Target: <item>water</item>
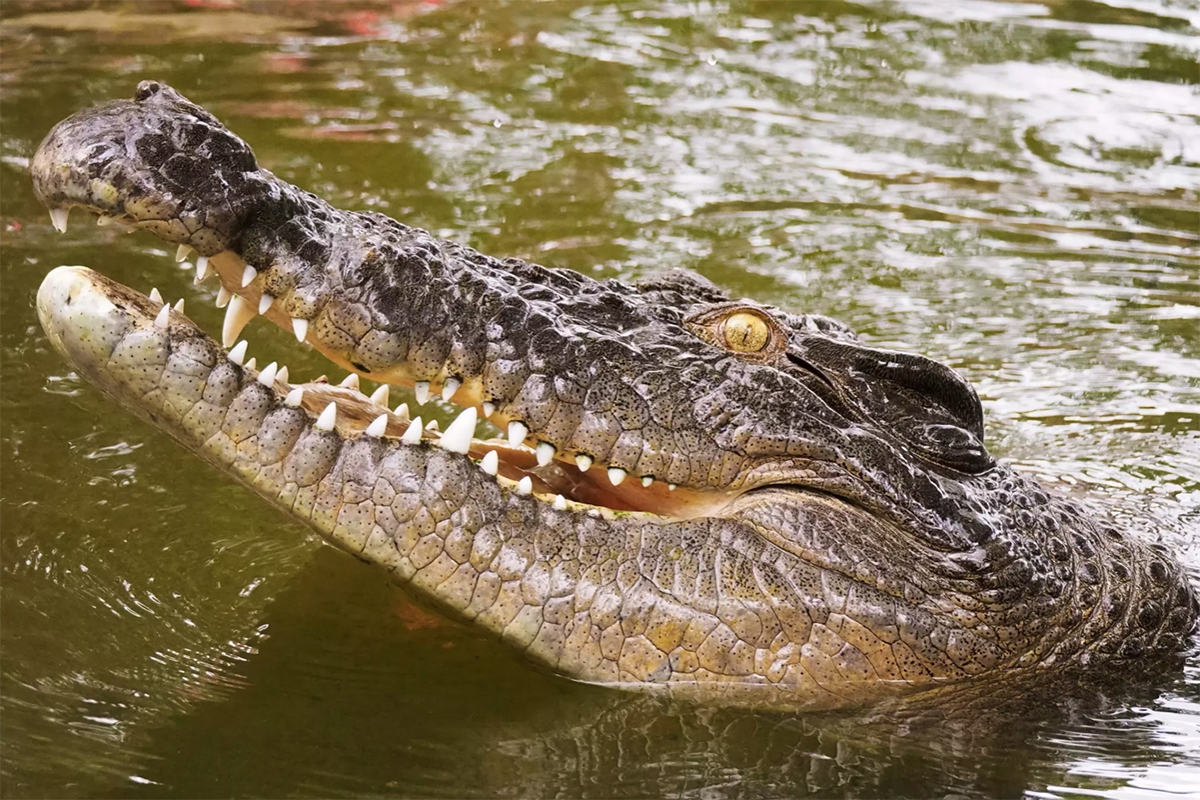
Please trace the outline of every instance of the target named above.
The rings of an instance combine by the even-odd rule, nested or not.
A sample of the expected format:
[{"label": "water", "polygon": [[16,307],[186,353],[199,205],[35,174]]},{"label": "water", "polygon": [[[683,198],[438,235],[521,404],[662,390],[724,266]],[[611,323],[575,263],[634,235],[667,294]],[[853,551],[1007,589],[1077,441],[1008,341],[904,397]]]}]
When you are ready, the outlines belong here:
[{"label": "water", "polygon": [[[130,94],[139,79],[161,78],[211,108],[254,146],[263,165],[345,207],[376,209],[487,251],[606,276],[633,276],[675,265],[695,269],[742,295],[844,319],[875,344],[922,352],[962,369],[984,396],[992,450],[1058,488],[1106,506],[1128,525],[1164,539],[1200,578],[1200,6],[1193,2],[772,2],[591,5],[587,3],[193,3],[6,4],[0,9],[2,346],[0,788],[5,796],[741,796],[1200,797],[1200,651],[1168,676],[1049,704],[1017,719],[980,716],[924,726],[852,714],[805,716],[694,709],[573,684],[535,670],[493,641],[418,608],[375,571],[335,552],[83,385],[47,347],[32,308],[40,278],[56,264],[85,263],[133,286],[187,299],[189,314],[214,332],[222,315],[154,239],[93,227],[77,213],[67,236],[56,235],[28,187],[27,160],[50,125],[82,106]],[[328,369],[283,333],[256,323],[249,330],[260,362],[284,358],[298,378]]]}]

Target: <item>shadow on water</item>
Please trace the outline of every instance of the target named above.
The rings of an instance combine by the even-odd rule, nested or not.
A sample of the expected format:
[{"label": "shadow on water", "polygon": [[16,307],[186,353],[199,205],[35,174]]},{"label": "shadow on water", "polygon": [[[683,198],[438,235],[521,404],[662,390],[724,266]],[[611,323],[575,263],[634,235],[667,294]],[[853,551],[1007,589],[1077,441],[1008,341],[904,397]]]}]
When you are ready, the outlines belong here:
[{"label": "shadow on water", "polygon": [[[1111,727],[1120,731],[1120,746],[1132,752],[1149,748],[1153,729],[1120,719],[1127,704],[1153,700],[1165,674],[1122,679],[1115,701],[1098,686],[1024,687],[950,703],[853,713],[804,715],[704,708],[579,685],[534,671],[496,642],[422,610],[368,569],[327,548],[303,568],[262,617],[267,634],[243,672],[243,685],[219,701],[206,701],[154,731],[136,769],[137,781],[121,787],[113,796],[279,796],[286,793],[352,795],[629,797],[671,795],[860,797],[1020,796],[1032,777],[1051,778],[1032,744],[1053,737],[1067,726]],[[272,752],[287,751],[288,768],[271,769]]]},{"label": "shadow on water", "polygon": [[[534,670],[496,642],[416,608],[376,573],[331,550],[97,395],[50,353],[32,309],[40,277],[57,264],[82,262],[137,288],[188,299],[188,314],[212,332],[222,315],[157,241],[80,224],[57,236],[28,187],[28,158],[47,129],[77,108],[129,93],[140,78],[159,77],[211,108],[252,144],[263,166],[341,206],[375,209],[486,251],[617,278],[683,265],[740,294],[845,320],[876,346],[923,352],[959,368],[977,385],[987,411],[990,449],[1054,487],[1103,506],[1123,527],[1164,542],[1200,578],[1200,116],[1195,110],[1200,14],[1191,5],[1150,0],[1007,2],[496,3],[492,2],[148,2],[0,4],[0,429],[0,794],[7,796],[403,795],[475,796],[1165,797],[1200,791],[1200,654],[1162,675],[1112,676],[1108,686],[1004,687],[1006,704],[949,705],[808,716],[707,709],[577,685]],[[329,366],[283,333],[250,325],[258,360],[286,360],[296,377],[320,375]]]}]

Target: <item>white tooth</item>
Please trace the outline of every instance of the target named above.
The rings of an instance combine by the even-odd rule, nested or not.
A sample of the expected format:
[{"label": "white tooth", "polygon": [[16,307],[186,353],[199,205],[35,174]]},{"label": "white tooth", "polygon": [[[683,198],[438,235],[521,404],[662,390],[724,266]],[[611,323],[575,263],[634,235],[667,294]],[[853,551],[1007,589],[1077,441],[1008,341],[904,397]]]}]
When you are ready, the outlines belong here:
[{"label": "white tooth", "polygon": [[246,265],[241,281],[241,287],[244,288],[249,286],[253,281],[257,275],[257,270],[250,265]]},{"label": "white tooth", "polygon": [[507,436],[510,447],[517,447],[522,444],[529,431],[528,427],[519,421],[515,420],[509,422],[507,430]]},{"label": "white tooth", "polygon": [[156,317],[154,322],[155,326],[161,329],[165,329],[168,327],[169,321],[170,306],[165,303]]},{"label": "white tooth", "polygon": [[258,313],[261,315],[266,314],[273,304],[275,298],[269,294],[263,293],[260,298],[258,309]]},{"label": "white tooth", "polygon": [[245,369],[252,371],[257,369],[257,362],[256,357],[252,357],[245,363]]},{"label": "white tooth", "polygon": [[532,482],[530,476],[524,476],[517,484],[516,490],[519,495],[529,495],[532,491]]},{"label": "white tooth", "polygon": [[408,419],[409,411],[407,403],[400,403],[393,412],[396,416]]},{"label": "white tooth", "polygon": [[58,233],[65,233],[67,229],[69,210],[62,207],[62,209],[51,209],[49,212],[52,225]]},{"label": "white tooth", "polygon": [[308,320],[299,318],[292,318],[292,324],[295,336],[299,342],[303,343],[306,338],[309,324]]},{"label": "white tooth", "polygon": [[354,390],[358,390],[360,386],[360,381],[357,373],[350,373],[340,382],[339,386]]},{"label": "white tooth", "polygon": [[321,413],[316,421],[315,426],[318,430],[327,431],[333,431],[336,423],[337,407],[335,402],[331,402],[327,406]]},{"label": "white tooth", "polygon": [[259,374],[257,379],[260,384],[267,387],[273,387],[275,381],[277,376],[278,368],[277,362],[270,362]]},{"label": "white tooth", "polygon": [[382,384],[376,389],[370,397],[371,402],[384,407],[388,404],[390,392],[390,386],[387,384]]},{"label": "white tooth", "polygon": [[448,450],[462,454],[468,453],[473,439],[477,421],[477,410],[472,406],[463,410],[444,432],[439,442],[440,446]]},{"label": "white tooth", "polygon": [[158,304],[164,303],[164,299],[159,291],[156,287],[151,289],[148,295],[149,299]]},{"label": "white tooth", "polygon": [[677,488],[677,484],[673,483],[668,483],[668,489],[672,491],[676,489]]},{"label": "white tooth", "polygon": [[209,265],[209,259],[205,256],[198,256],[195,267],[195,283],[199,284],[214,274],[214,270]]},{"label": "white tooth", "polygon": [[536,452],[536,458],[539,466],[547,466],[554,458],[556,449],[553,444],[546,442],[541,442],[537,445]]},{"label": "white tooth", "polygon": [[248,344],[246,340],[240,340],[234,347],[230,349],[227,356],[229,360],[238,365],[242,365],[248,348]]},{"label": "white tooth", "polygon": [[566,510],[566,501],[563,495],[559,494],[555,498],[553,504],[553,508],[557,510]]},{"label": "white tooth", "polygon": [[482,408],[484,417],[487,418],[491,416],[495,413],[496,408],[495,404],[485,400],[482,404]]},{"label": "white tooth", "polygon": [[288,373],[288,366],[283,366],[278,371],[277,380],[287,385],[289,376]]},{"label": "white tooth", "polygon": [[238,338],[248,322],[256,316],[254,308],[243,298],[239,295],[234,295],[230,301],[227,308],[222,330],[223,346],[229,348]]},{"label": "white tooth", "polygon": [[628,473],[623,469],[618,467],[610,467],[607,471],[608,478],[613,486],[621,485]]},{"label": "white tooth", "polygon": [[175,262],[180,262],[185,261],[192,250],[191,246],[187,244],[179,244],[175,257]]},{"label": "white tooth", "polygon": [[184,298],[180,298],[173,307],[174,310],[182,315],[184,312],[185,302]]},{"label": "white tooth", "polygon": [[439,427],[438,421],[436,419],[432,419],[429,423],[426,424],[425,429],[431,431],[438,431]]},{"label": "white tooth", "polygon": [[286,406],[296,408],[300,407],[303,401],[303,388],[297,387],[289,392],[284,401]]},{"label": "white tooth", "polygon": [[456,378],[450,377],[443,383],[442,392],[442,400],[449,401],[461,386],[461,381]]},{"label": "white tooth", "polygon": [[594,462],[594,459],[588,455],[580,453],[576,457],[575,461],[580,472],[587,472]]},{"label": "white tooth", "polygon": [[651,486],[654,482],[654,478],[651,476],[643,476],[641,479],[641,483],[643,487],[647,487]]},{"label": "white tooth", "polygon": [[219,288],[215,304],[217,308],[225,308],[230,302],[233,296],[231,292],[222,285]]},{"label": "white tooth", "polygon": [[414,392],[417,404],[419,405],[423,405],[428,401],[430,392],[430,383],[427,381],[417,381],[414,385]]},{"label": "white tooth", "polygon": [[487,452],[482,459],[480,463],[481,469],[487,474],[491,476],[496,476],[498,472],[498,455],[496,451],[492,450]]},{"label": "white tooth", "polygon": [[384,413],[375,418],[366,430],[366,435],[378,438],[383,436],[386,430],[388,421],[388,414]]},{"label": "white tooth", "polygon": [[423,425],[421,417],[417,415],[411,422],[409,426],[401,437],[401,441],[408,444],[414,444],[419,443],[422,437]]}]

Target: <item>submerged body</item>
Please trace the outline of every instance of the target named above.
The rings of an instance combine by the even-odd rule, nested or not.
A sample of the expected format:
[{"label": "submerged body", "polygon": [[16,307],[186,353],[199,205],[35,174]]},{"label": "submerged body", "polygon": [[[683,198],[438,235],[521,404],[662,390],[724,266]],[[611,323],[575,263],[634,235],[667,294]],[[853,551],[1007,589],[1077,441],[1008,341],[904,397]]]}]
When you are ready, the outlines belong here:
[{"label": "submerged body", "polygon": [[[983,445],[982,409],[972,388],[952,370],[926,358],[870,348],[837,322],[733,299],[699,277],[681,271],[630,285],[483,255],[374,213],[343,212],[259,169],[250,148],[208,113],[161,84],[147,82],[132,100],[78,113],[52,130],[32,161],[35,190],[61,223],[75,205],[197,250],[199,279],[215,273],[229,302],[222,348],[179,313],[80,267],[55,270],[38,293],[39,314],[53,343],[86,378],[334,543],[385,568],[414,591],[503,638],[539,662],[578,680],[676,690],[705,700],[830,707],[958,683],[1099,665],[1108,670],[1179,650],[1196,623],[1197,599],[1176,561],[993,460]],[[349,370],[385,384],[414,385],[420,402],[433,390],[466,410],[440,437],[405,409],[387,410],[386,392],[367,398],[351,387],[289,383],[274,365],[256,371],[235,341],[247,322],[261,313]],[[478,414],[507,433],[507,441],[475,439]]]}]

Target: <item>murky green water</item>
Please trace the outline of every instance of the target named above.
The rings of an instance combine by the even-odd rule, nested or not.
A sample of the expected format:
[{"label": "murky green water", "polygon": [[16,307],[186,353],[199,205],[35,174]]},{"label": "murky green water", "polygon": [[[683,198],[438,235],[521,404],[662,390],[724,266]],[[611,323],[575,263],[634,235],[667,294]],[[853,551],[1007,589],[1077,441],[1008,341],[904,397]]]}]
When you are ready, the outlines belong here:
[{"label": "murky green water", "polygon": [[[977,718],[917,726],[850,715],[803,716],[698,710],[573,684],[534,670],[492,640],[418,610],[379,573],[332,550],[83,385],[47,347],[32,307],[42,275],[58,264],[85,263],[136,287],[187,299],[189,314],[214,332],[222,316],[156,240],[75,223],[57,236],[28,187],[27,160],[48,127],[77,108],[130,93],[140,78],[161,78],[212,109],[254,146],[263,165],[343,206],[376,209],[487,251],[615,277],[685,265],[745,295],[846,320],[876,344],[923,352],[964,370],[985,397],[992,449],[1058,487],[1107,505],[1132,526],[1162,536],[1200,576],[1200,7],[1195,2],[770,2],[591,5],[586,3],[223,3],[3,4],[0,28],[0,179],[3,470],[0,497],[0,791],[6,796],[762,796],[1171,797],[1200,792],[1200,654],[1158,683],[1122,686],[1105,697],[1071,698],[1017,720]],[[297,378],[326,371],[324,362],[260,321],[249,329],[260,362],[284,357]]]}]

